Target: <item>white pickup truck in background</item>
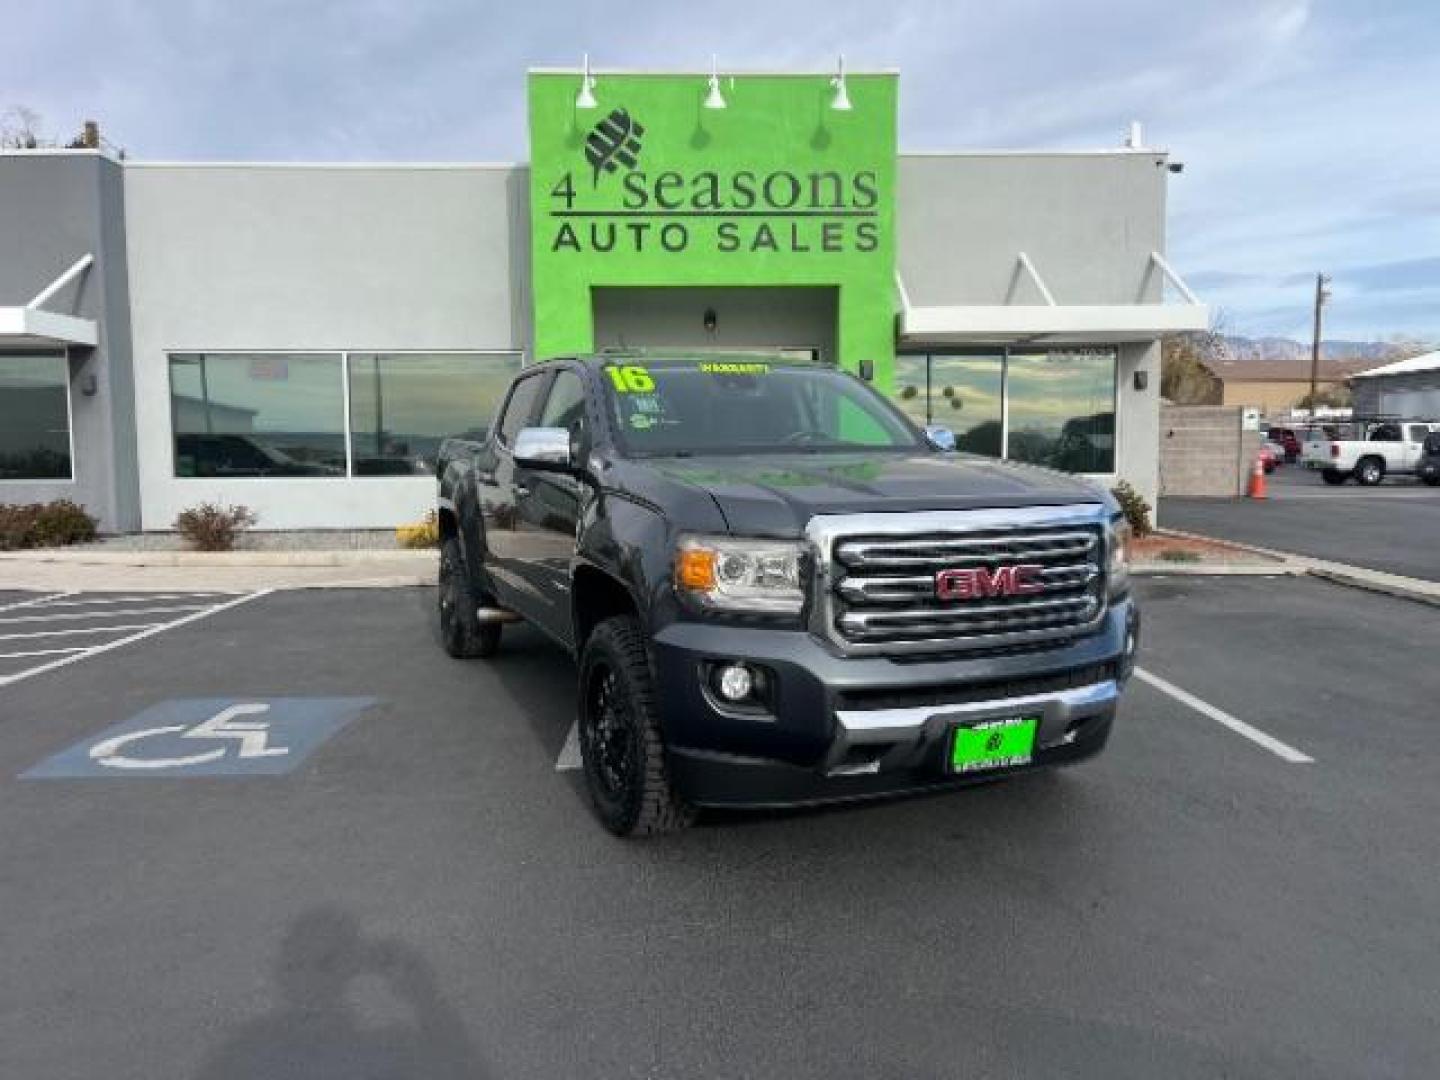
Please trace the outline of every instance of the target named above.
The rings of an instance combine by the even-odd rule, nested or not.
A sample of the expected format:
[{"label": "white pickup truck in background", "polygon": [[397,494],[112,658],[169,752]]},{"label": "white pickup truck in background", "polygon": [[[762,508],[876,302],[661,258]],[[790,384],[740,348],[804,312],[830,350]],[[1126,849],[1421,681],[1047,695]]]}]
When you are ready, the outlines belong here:
[{"label": "white pickup truck in background", "polygon": [[1301,461],[1306,469],[1320,470],[1325,483],[1337,485],[1352,477],[1361,485],[1377,485],[1388,475],[1408,475],[1414,473],[1420,458],[1424,439],[1431,431],[1440,431],[1440,422],[1389,420],[1350,421],[1328,426],[1334,438],[1321,429],[1312,429],[1303,447]]}]

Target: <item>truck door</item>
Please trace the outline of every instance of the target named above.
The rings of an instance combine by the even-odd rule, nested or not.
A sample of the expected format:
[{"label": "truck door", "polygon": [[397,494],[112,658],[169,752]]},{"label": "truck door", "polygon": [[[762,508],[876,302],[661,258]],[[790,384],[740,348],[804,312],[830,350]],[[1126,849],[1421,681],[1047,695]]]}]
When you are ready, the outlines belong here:
[{"label": "truck door", "polygon": [[544,370],[520,377],[513,385],[496,426],[491,454],[483,455],[476,465],[476,485],[485,532],[486,562],[499,601],[529,618],[536,613],[539,600],[526,587],[526,582],[518,570],[518,562],[524,550],[523,538],[519,531],[515,468],[511,452],[515,436],[523,427],[531,426],[551,372]]},{"label": "truck door", "polygon": [[[522,544],[515,567],[525,582],[528,593],[536,598],[536,617],[550,633],[564,641],[571,641],[571,566],[576,547],[576,531],[584,499],[590,496],[587,488],[570,475],[516,469],[517,540]],[[588,420],[584,382],[574,368],[561,368],[555,375],[535,426],[549,428],[564,428],[583,442]]]},{"label": "truck door", "polygon": [[1408,472],[1413,472],[1417,466],[1422,452],[1423,441],[1429,432],[1428,426],[1424,424],[1411,424],[1406,426],[1406,437],[1403,450],[1404,456],[1403,469]]}]

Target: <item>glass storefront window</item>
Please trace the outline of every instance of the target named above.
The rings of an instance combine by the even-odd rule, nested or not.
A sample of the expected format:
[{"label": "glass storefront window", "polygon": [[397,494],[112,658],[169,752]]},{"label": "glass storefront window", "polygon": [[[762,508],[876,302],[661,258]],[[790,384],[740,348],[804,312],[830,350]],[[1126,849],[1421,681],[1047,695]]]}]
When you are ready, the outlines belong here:
[{"label": "glass storefront window", "polygon": [[171,398],[176,476],[185,477],[262,477],[315,478],[344,476],[346,470],[344,399],[341,354],[177,354],[170,357]]},{"label": "glass storefront window", "polygon": [[73,478],[70,441],[68,359],[64,353],[45,354],[0,354],[0,480],[69,480]]},{"label": "glass storefront window", "polygon": [[929,397],[928,380],[928,357],[920,354],[898,354],[895,358],[893,402],[920,428],[930,423],[928,412]]},{"label": "glass storefront window", "polygon": [[449,436],[483,439],[489,424],[520,363],[520,354],[354,354],[349,356],[350,410],[353,472],[358,476],[394,476],[433,475],[439,444]]},{"label": "glass storefront window", "polygon": [[1078,473],[1107,473],[1114,472],[1116,355],[1113,349],[1079,349],[1010,353],[1007,366],[1008,428],[1008,458]]},{"label": "glass storefront window", "polygon": [[955,432],[958,451],[998,457],[1002,454],[1002,397],[1004,360],[1002,352],[987,354],[963,355],[931,355],[930,360],[930,423],[947,427]]}]

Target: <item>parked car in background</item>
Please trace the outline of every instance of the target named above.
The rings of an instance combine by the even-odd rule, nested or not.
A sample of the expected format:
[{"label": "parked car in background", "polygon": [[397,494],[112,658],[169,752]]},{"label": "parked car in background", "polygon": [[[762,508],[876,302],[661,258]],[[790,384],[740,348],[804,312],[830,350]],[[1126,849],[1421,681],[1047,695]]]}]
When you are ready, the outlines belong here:
[{"label": "parked car in background", "polygon": [[1279,444],[1282,448],[1284,459],[1287,463],[1297,461],[1301,455],[1302,447],[1302,441],[1294,428],[1288,427],[1270,427],[1267,433],[1269,441]]},{"label": "parked car in background", "polygon": [[1432,486],[1440,485],[1440,432],[1430,432],[1422,442],[1421,453],[1416,466],[1416,474],[1426,484]]},{"label": "parked car in background", "polygon": [[1337,485],[1352,477],[1362,485],[1377,485],[1388,475],[1406,475],[1415,473],[1421,457],[1421,445],[1432,432],[1440,431],[1440,423],[1432,422],[1389,420],[1372,420],[1341,424],[1333,437],[1327,438],[1315,433],[1304,445],[1302,460],[1307,469],[1320,470],[1325,483]]},{"label": "parked car in background", "polygon": [[1273,473],[1284,458],[1283,449],[1277,444],[1267,441],[1262,441],[1258,456],[1264,470],[1268,474]]}]

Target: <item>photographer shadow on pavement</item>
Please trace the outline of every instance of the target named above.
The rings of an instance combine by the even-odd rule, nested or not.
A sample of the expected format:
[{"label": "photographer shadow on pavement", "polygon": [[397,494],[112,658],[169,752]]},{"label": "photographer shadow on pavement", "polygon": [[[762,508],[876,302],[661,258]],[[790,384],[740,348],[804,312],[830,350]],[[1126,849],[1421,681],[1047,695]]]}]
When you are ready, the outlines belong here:
[{"label": "photographer shadow on pavement", "polygon": [[337,907],[321,905],[302,914],[292,922],[283,939],[275,973],[280,997],[271,1011],[247,1023],[209,1057],[197,1075],[203,1080],[271,1080],[373,1077],[414,1079],[483,1077],[484,1070],[458,1013],[441,998],[431,966],[415,949],[396,940],[364,937],[353,915]]}]

